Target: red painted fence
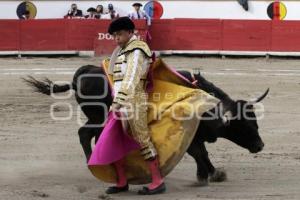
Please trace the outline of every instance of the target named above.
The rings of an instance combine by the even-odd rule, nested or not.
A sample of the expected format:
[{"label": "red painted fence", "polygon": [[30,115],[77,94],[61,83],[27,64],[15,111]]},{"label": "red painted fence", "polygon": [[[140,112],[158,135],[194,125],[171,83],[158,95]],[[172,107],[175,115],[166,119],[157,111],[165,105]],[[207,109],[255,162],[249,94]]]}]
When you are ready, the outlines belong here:
[{"label": "red painted fence", "polygon": [[[300,52],[300,21],[280,21],[258,20],[231,20],[209,19],[164,19],[153,21],[149,31],[152,39],[147,41],[153,50],[193,50],[204,51],[208,50],[233,51],[275,51]],[[110,20],[51,19],[49,20],[0,20],[0,51],[55,51],[94,50],[100,54],[104,54],[111,53],[114,46],[113,38],[106,33]],[[134,22],[142,39],[146,39],[148,28],[144,20]]]}]

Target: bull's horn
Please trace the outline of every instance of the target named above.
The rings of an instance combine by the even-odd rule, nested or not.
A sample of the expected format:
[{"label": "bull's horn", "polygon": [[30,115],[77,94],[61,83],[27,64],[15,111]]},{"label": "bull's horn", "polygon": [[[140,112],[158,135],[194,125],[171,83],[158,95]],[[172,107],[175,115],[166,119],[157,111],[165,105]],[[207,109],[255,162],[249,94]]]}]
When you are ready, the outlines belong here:
[{"label": "bull's horn", "polygon": [[270,89],[268,88],[263,95],[262,95],[255,100],[252,100],[247,103],[249,104],[254,104],[262,101],[268,94]]}]

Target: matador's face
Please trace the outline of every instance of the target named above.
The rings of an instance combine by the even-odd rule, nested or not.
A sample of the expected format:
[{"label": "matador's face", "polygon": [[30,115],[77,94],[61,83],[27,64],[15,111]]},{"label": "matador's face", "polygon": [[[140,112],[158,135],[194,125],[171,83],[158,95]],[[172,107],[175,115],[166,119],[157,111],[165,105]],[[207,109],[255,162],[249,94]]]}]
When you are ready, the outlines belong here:
[{"label": "matador's face", "polygon": [[129,30],[119,30],[121,31],[117,31],[113,33],[114,40],[116,41],[117,45],[118,45],[122,48],[125,47],[125,46],[129,41],[132,36],[133,36],[133,32]]}]

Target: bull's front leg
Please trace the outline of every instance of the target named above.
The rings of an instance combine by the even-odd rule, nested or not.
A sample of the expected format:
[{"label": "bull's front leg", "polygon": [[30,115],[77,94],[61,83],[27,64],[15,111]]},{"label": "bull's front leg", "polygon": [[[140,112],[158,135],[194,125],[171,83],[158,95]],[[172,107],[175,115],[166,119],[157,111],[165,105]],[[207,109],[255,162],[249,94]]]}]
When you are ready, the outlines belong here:
[{"label": "bull's front leg", "polygon": [[88,162],[89,159],[92,153],[91,141],[92,139],[95,135],[95,130],[94,132],[93,128],[92,128],[85,126],[89,124],[87,121],[86,125],[82,126],[78,131],[80,142],[81,145],[83,149],[87,162]]},{"label": "bull's front leg", "polygon": [[220,169],[216,169],[211,162],[209,158],[209,156],[205,146],[204,142],[203,142],[200,147],[202,154],[202,159],[204,162],[208,170],[209,177],[209,181],[212,182],[222,182],[226,180],[227,179],[227,175],[225,171],[225,170]]},{"label": "bull's front leg", "polygon": [[197,165],[197,177],[199,185],[200,186],[207,186],[208,184],[208,180],[209,172],[207,168],[207,166],[203,158],[201,150],[199,147],[199,142],[197,142],[196,138],[195,140],[196,136],[193,141],[189,147],[187,151],[188,154],[192,156],[195,160]]}]

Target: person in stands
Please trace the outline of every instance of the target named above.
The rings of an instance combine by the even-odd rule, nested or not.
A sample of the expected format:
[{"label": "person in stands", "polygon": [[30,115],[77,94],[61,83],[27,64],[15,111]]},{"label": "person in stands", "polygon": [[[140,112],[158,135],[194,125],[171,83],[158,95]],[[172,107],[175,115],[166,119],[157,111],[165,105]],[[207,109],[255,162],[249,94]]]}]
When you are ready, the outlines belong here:
[{"label": "person in stands", "polygon": [[96,14],[95,18],[97,19],[101,19],[101,16],[105,14],[104,12],[104,8],[103,5],[97,5],[96,10],[95,16]]},{"label": "person in stands", "polygon": [[113,4],[109,3],[111,4],[108,4],[108,14],[110,15],[110,19],[112,19],[119,18],[119,14],[114,8]]},{"label": "person in stands", "polygon": [[84,17],[87,19],[99,19],[99,17],[100,16],[96,15],[96,9],[92,7],[90,7],[87,11],[89,14]]},{"label": "person in stands", "polygon": [[71,6],[71,7],[66,16],[69,17],[81,17],[83,16],[82,11],[78,9],[77,4],[73,3]]},{"label": "person in stands", "polygon": [[146,12],[141,9],[142,6],[144,6],[140,3],[134,3],[132,6],[134,7],[134,11],[130,12],[128,15],[128,16],[131,20],[146,19],[147,21],[147,25],[150,26],[151,24],[151,18]]}]

